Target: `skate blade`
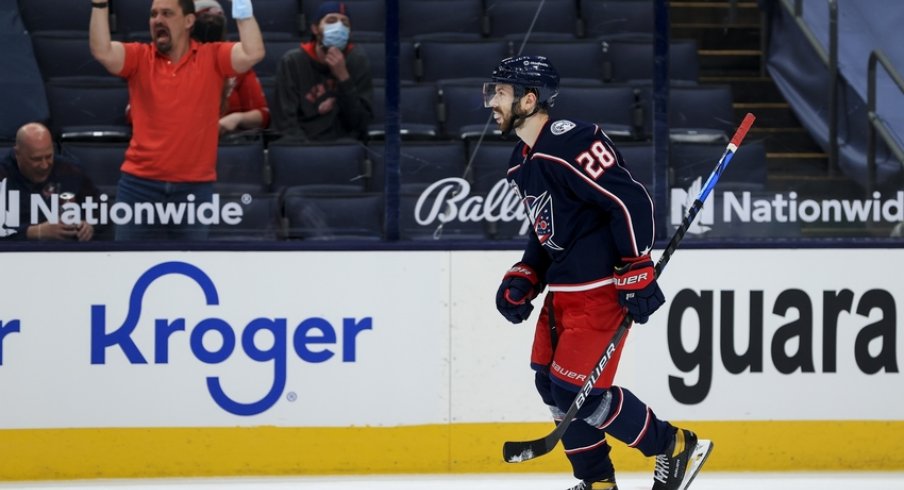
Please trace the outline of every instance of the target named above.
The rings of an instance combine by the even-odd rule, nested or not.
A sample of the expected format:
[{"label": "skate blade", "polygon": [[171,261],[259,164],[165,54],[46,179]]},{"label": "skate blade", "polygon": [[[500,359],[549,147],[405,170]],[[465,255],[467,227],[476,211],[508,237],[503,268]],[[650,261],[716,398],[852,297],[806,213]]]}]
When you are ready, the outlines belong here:
[{"label": "skate blade", "polygon": [[685,475],[679,490],[686,490],[690,485],[700,470],[714,448],[713,442],[709,440],[698,440],[697,444],[689,459],[688,466],[686,470]]}]

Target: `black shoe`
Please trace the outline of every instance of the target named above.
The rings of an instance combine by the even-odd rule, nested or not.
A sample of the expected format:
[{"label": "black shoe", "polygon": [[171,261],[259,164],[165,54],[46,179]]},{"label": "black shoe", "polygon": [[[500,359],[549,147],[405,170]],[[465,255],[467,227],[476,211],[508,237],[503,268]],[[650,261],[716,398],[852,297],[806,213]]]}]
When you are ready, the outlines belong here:
[{"label": "black shoe", "polygon": [[683,429],[678,429],[666,453],[656,456],[654,475],[654,482],[652,490],[686,490],[697,474],[713,449],[713,443],[708,440],[698,440],[696,435],[691,431]]}]

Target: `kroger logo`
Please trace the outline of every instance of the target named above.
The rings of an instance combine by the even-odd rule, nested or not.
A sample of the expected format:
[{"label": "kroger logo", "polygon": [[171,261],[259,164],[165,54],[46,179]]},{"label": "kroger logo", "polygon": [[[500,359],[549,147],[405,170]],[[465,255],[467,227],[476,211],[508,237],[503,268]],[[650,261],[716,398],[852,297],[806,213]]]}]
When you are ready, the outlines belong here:
[{"label": "kroger logo", "polygon": [[[247,402],[235,400],[226,393],[218,376],[206,378],[207,388],[214,402],[229,413],[246,416],[260,414],[273,406],[283,393],[286,383],[288,348],[288,322],[286,318],[255,318],[239,330],[224,319],[213,317],[202,319],[189,328],[186,318],[154,319],[153,363],[168,364],[170,341],[183,337],[176,332],[187,332],[191,352],[196,359],[207,364],[220,364],[235,354],[237,344],[240,340],[241,352],[253,361],[273,364],[273,380],[267,393],[259,400]],[[174,261],[159,264],[149,269],[139,277],[131,291],[126,318],[120,326],[107,332],[106,305],[91,305],[91,364],[105,364],[107,349],[118,347],[131,364],[147,364],[148,360],[131,337],[142,317],[142,301],[148,289],[157,279],[169,275],[181,275],[191,279],[202,289],[207,305],[219,305],[218,292],[210,277],[196,266],[183,262]],[[337,354],[321,346],[337,342],[337,331],[325,318],[311,317],[297,323],[291,341],[295,355],[304,362],[321,363],[332,358]],[[341,356],[342,362],[356,362],[356,337],[362,330],[372,330],[372,317],[342,319],[343,346]],[[260,332],[268,332],[273,339],[272,346],[264,350],[255,344],[255,336]],[[221,342],[218,348],[205,347],[203,340],[206,335],[218,337]]]}]

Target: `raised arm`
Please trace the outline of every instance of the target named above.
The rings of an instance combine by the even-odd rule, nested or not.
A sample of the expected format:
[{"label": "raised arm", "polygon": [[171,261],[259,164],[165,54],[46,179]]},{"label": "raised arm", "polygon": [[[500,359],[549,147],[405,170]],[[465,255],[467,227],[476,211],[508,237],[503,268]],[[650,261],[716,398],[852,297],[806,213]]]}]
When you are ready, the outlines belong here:
[{"label": "raised arm", "polygon": [[112,41],[109,26],[109,11],[108,0],[92,1],[93,5],[89,28],[89,43],[92,56],[112,74],[117,75],[123,68],[125,57],[125,49],[122,43],[117,41]]},{"label": "raised arm", "polygon": [[239,42],[233,46],[231,59],[233,69],[239,73],[243,73],[252,68],[255,64],[263,59],[265,50],[261,32],[252,12],[251,0],[233,0],[232,14],[236,21],[239,37]]}]

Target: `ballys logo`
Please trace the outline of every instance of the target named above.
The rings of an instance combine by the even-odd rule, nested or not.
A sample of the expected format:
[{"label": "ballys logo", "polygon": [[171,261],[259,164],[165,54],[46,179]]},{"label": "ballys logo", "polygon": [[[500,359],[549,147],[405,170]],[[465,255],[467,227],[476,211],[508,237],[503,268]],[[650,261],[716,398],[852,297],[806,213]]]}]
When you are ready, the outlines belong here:
[{"label": "ballys logo", "polygon": [[[220,364],[232,356],[240,339],[242,352],[255,362],[273,362],[274,374],[272,383],[268,391],[261,399],[251,402],[236,401],[226,394],[219,377],[211,376],[206,379],[207,388],[214,402],[229,413],[244,416],[257,415],[271,408],[282,395],[286,386],[288,347],[286,318],[256,318],[247,323],[239,334],[226,320],[214,317],[201,319],[190,330],[189,337],[190,349],[195,358],[206,364]],[[164,262],[150,268],[138,278],[130,294],[127,314],[123,324],[107,333],[106,305],[91,305],[91,364],[106,364],[106,349],[118,346],[131,364],[148,364],[147,360],[132,337],[142,315],[142,301],[148,289],[156,280],[169,275],[180,275],[191,279],[201,288],[207,305],[219,305],[218,291],[209,276],[196,266],[183,262]],[[296,327],[291,341],[296,354],[301,360],[311,363],[325,362],[334,356],[334,352],[321,347],[337,341],[337,332],[325,318],[312,317],[303,320]],[[154,364],[168,364],[170,337],[180,331],[189,331],[185,318],[156,318],[154,322]],[[343,341],[341,362],[356,362],[356,336],[364,330],[372,330],[372,317],[344,318],[342,328]],[[255,343],[255,336],[260,332],[269,332],[274,340],[268,349],[259,348]],[[218,348],[211,349],[205,346],[203,340],[206,334],[218,336],[221,343]],[[313,350],[309,344],[321,346],[318,350]]]},{"label": "ballys logo", "polygon": [[485,196],[471,195],[471,185],[466,179],[450,177],[435,182],[425,189],[417,200],[414,212],[416,222],[425,227],[435,222],[448,223],[456,220],[461,222],[498,221],[509,222],[517,220],[523,223],[519,234],[525,234],[531,225],[517,192],[503,179],[499,180]]}]

